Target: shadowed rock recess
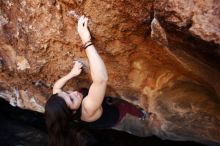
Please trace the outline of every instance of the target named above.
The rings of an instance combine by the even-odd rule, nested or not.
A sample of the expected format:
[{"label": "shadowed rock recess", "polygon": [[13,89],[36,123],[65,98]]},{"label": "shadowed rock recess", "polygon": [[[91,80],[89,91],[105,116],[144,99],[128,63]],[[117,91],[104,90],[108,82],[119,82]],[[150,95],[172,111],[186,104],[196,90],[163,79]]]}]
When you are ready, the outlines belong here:
[{"label": "shadowed rock recess", "polygon": [[[146,122],[147,136],[155,135],[163,139],[176,140],[188,140],[211,145],[220,145],[220,26],[220,1],[216,0],[143,0],[139,1],[135,0],[51,0],[0,0],[0,96],[15,106],[40,112],[44,112],[44,104],[50,95],[53,84],[56,80],[70,70],[73,60],[79,59],[87,63],[85,52],[80,52],[81,42],[76,30],[77,15],[86,15],[90,20],[90,28],[95,46],[105,62],[108,70],[109,78],[107,95],[124,99],[141,107],[146,111],[152,113]],[[65,89],[75,89],[79,87],[89,87],[91,82],[88,65],[82,74],[68,83]]]}]

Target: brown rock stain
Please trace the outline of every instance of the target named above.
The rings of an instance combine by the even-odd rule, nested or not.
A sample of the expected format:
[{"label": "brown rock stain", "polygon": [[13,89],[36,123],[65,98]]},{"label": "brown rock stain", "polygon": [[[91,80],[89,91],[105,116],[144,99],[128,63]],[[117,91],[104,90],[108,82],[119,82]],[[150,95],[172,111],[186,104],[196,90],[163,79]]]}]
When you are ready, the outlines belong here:
[{"label": "brown rock stain", "polygon": [[[0,15],[0,58],[2,58],[0,68],[0,91],[2,96],[13,99],[13,102],[20,102],[20,107],[35,110],[43,111],[43,106],[50,95],[52,86],[55,81],[70,70],[74,59],[80,59],[86,62],[87,60],[85,53],[79,50],[81,43],[78,35],[76,31],[76,19],[67,15],[69,11],[73,10],[79,15],[84,14],[90,18],[90,28],[95,46],[106,64],[109,76],[107,95],[117,96],[142,107],[147,111],[152,113],[146,123],[146,127],[150,132],[163,138],[178,140],[188,140],[201,141],[205,143],[220,143],[219,134],[220,129],[219,122],[220,118],[219,99],[220,91],[218,63],[215,59],[218,54],[219,34],[216,28],[218,21],[214,22],[210,26],[210,20],[217,17],[217,10],[214,2],[207,0],[204,2],[210,2],[206,7],[205,3],[190,1],[168,1],[112,1],[108,0],[100,1],[95,0],[79,1],[62,0],[60,1],[49,1],[39,0],[35,1],[27,0],[25,1],[14,1],[9,3],[6,1],[0,1],[0,6],[1,10]],[[79,87],[89,87],[91,82],[88,65],[85,70],[79,77],[70,81],[64,89],[69,89],[73,90]],[[158,22],[154,27],[154,39],[150,38],[151,24],[154,15]],[[13,88],[20,94],[18,100]],[[18,70],[19,62],[24,70]],[[203,15],[207,10],[209,19]],[[154,40],[159,40],[161,44],[157,44]],[[209,10],[212,6],[215,13]],[[31,97],[35,98],[35,102],[30,102],[33,101]],[[205,23],[201,23],[203,18]],[[207,26],[212,27],[208,30]]]}]

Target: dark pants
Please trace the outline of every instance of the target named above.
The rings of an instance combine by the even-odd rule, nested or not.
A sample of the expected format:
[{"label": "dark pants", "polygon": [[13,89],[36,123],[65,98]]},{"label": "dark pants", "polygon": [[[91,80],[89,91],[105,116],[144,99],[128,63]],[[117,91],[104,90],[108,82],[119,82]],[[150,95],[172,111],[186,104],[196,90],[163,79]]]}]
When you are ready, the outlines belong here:
[{"label": "dark pants", "polygon": [[144,110],[126,101],[119,99],[110,99],[113,100],[109,103],[112,104],[114,106],[116,106],[119,111],[119,118],[117,124],[113,127],[111,128],[113,129],[121,131],[124,131],[133,135],[135,135],[141,137],[146,137],[152,135],[148,128],[147,121],[148,118],[144,118],[148,113],[142,111]]}]

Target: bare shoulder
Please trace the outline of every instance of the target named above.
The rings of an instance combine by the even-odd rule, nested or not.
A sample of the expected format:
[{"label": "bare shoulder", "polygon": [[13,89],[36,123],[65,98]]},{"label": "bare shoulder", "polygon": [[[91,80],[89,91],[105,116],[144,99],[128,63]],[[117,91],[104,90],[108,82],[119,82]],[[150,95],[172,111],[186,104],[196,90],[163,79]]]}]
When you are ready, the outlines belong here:
[{"label": "bare shoulder", "polygon": [[90,99],[91,98],[85,97],[82,102],[82,111],[81,120],[88,122],[92,122],[95,121],[100,118],[103,112],[102,106],[101,106],[98,108],[94,109],[93,101],[92,103]]}]

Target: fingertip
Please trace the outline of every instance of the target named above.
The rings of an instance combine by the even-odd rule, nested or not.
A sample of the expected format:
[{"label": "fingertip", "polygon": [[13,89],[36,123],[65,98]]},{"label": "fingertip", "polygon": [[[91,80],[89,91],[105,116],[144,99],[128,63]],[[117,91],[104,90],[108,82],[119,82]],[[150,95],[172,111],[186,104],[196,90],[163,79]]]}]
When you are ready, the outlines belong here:
[{"label": "fingertip", "polygon": [[81,24],[84,18],[84,15],[80,17],[78,23]]},{"label": "fingertip", "polygon": [[78,21],[81,21],[82,17],[81,15]]},{"label": "fingertip", "polygon": [[87,16],[85,19],[86,23],[88,20]]},{"label": "fingertip", "polygon": [[88,24],[88,18],[86,16],[85,21],[85,25],[87,28]]}]

